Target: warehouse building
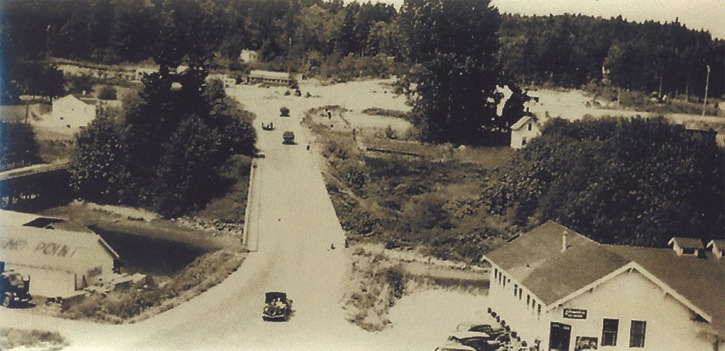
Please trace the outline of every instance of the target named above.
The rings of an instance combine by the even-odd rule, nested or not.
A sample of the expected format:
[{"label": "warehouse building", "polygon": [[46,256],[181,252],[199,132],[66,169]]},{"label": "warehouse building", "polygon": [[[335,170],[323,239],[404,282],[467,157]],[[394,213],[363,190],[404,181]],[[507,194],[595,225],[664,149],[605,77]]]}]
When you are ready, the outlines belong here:
[{"label": "warehouse building", "polygon": [[483,257],[491,265],[489,298],[491,311],[524,341],[538,350],[722,350],[725,333],[725,262],[722,256],[723,241],[712,241],[705,247],[698,239],[674,238],[670,241],[671,249],[599,244],[557,223],[547,222]]},{"label": "warehouse building", "polygon": [[98,235],[88,230],[59,219],[7,211],[0,211],[0,261],[5,262],[5,268],[31,277],[30,290],[31,294],[49,297],[72,295],[77,291],[94,284],[105,275],[112,274],[119,258],[118,254]]}]

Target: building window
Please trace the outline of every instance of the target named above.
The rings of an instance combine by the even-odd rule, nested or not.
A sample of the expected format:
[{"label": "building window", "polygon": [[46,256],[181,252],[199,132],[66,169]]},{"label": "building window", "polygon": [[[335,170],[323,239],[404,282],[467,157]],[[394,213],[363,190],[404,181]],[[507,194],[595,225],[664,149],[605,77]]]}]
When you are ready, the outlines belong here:
[{"label": "building window", "polygon": [[537,309],[539,318],[541,315],[542,310],[541,306],[542,308],[541,304],[539,304]]},{"label": "building window", "polygon": [[635,321],[631,321],[630,336],[630,347],[634,347],[643,348],[645,345],[645,339],[646,321]]},{"label": "building window", "polygon": [[498,271],[496,268],[494,271],[494,278],[497,279],[498,277]]},{"label": "building window", "polygon": [[604,319],[603,322],[602,335],[602,339],[601,346],[616,346],[618,329],[618,319]]},{"label": "building window", "polygon": [[514,286],[513,292],[515,297],[517,296],[518,292],[518,286],[516,283]]},{"label": "building window", "polygon": [[527,294],[527,303],[526,301],[527,306],[528,308],[528,306],[531,301],[530,294]]},{"label": "building window", "polygon": [[523,292],[521,288],[519,288],[519,298],[521,301],[522,297],[522,294]]},{"label": "building window", "polygon": [[528,131],[531,131],[532,129],[532,125],[530,122],[528,125]]}]

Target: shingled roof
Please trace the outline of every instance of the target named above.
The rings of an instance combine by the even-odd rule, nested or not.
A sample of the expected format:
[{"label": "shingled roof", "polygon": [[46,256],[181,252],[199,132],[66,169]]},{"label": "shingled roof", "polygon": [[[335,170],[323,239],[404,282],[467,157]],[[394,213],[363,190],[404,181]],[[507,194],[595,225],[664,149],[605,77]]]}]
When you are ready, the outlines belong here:
[{"label": "shingled roof", "polygon": [[[545,305],[549,305],[583,288],[589,284],[626,265],[629,261],[607,250],[603,249],[601,245],[555,222],[549,221],[485,256],[489,260],[505,271],[522,284],[541,300]],[[566,236],[567,249],[562,251],[562,243],[564,235]]]}]

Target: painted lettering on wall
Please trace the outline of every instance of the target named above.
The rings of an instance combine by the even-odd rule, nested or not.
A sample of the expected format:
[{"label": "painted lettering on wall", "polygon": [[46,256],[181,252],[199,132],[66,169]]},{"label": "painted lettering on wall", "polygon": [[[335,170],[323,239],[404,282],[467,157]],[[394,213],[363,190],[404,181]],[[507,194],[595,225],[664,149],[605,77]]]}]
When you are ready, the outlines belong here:
[{"label": "painted lettering on wall", "polygon": [[26,239],[10,238],[0,238],[0,249],[6,250],[19,251],[25,249],[28,243]]},{"label": "painted lettering on wall", "polygon": [[51,256],[67,258],[72,258],[78,249],[63,244],[59,244],[51,242],[39,242],[34,249],[34,253],[40,253]]}]

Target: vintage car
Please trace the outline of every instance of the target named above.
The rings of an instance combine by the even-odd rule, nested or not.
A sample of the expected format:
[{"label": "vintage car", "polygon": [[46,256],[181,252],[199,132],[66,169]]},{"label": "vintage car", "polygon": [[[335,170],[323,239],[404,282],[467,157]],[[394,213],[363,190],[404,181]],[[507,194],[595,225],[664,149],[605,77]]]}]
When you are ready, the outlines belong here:
[{"label": "vintage car", "polygon": [[287,298],[286,292],[267,292],[265,295],[265,305],[263,309],[263,321],[284,321],[288,320],[292,310],[291,308],[292,300]]},{"label": "vintage car", "polygon": [[274,130],[274,127],[273,122],[271,122],[267,124],[262,123],[262,129],[265,130],[269,131]]},{"label": "vintage car", "polygon": [[459,343],[466,346],[471,347],[478,351],[493,351],[498,349],[503,344],[496,340],[489,335],[483,332],[465,331],[459,331],[449,336],[449,341]]},{"label": "vintage car", "polygon": [[294,132],[290,131],[285,131],[283,134],[283,143],[286,144],[295,144],[295,136]]},{"label": "vintage car", "polygon": [[473,324],[465,323],[463,324],[459,324],[456,330],[459,331],[466,331],[484,333],[494,338],[504,333],[504,329],[500,327],[494,328],[488,324]]}]

